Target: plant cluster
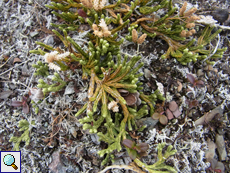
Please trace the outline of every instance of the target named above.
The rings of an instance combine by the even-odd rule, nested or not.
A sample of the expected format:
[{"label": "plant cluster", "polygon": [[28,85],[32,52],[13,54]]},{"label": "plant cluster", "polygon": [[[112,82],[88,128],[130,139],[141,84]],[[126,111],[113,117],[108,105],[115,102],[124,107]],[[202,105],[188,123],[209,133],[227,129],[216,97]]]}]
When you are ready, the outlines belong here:
[{"label": "plant cluster", "polygon": [[[9,141],[15,143],[14,146],[15,147],[11,150],[18,151],[19,151],[19,146],[22,141],[24,141],[26,145],[29,145],[30,141],[30,134],[29,136],[30,130],[30,123],[26,120],[20,120],[18,124],[19,129],[20,127],[19,131],[24,131],[22,135],[19,137],[12,136]],[[33,121],[32,120],[31,125],[35,125],[35,121]]]},{"label": "plant cluster", "polygon": [[[102,165],[114,158],[113,154],[114,150],[121,151],[121,142],[127,138],[127,128],[129,131],[143,127],[137,127],[136,121],[144,116],[154,114],[154,107],[157,100],[165,100],[158,90],[150,95],[143,93],[142,83],[138,80],[143,74],[138,72],[144,64],[140,62],[141,56],[123,55],[120,50],[124,41],[132,42],[139,45],[143,43],[147,37],[158,37],[164,40],[168,43],[169,47],[167,51],[161,58],[175,57],[181,64],[185,65],[191,61],[204,60],[213,50],[205,50],[205,46],[222,30],[218,30],[213,34],[211,34],[213,27],[207,26],[197,39],[192,39],[196,32],[195,28],[195,21],[200,18],[194,15],[196,9],[194,8],[186,11],[186,2],[183,6],[178,14],[172,4],[172,0],[165,0],[161,1],[153,0],[149,1],[143,0],[137,0],[133,1],[125,0],[119,0],[113,4],[103,0],[54,0],[46,7],[56,10],[52,13],[64,20],[63,24],[51,24],[60,30],[52,30],[55,35],[60,38],[63,44],[62,47],[53,47],[40,42],[35,42],[44,48],[30,51],[32,53],[39,54],[44,56],[44,63],[40,61],[34,66],[37,69],[35,74],[45,77],[49,75],[52,70],[56,71],[52,80],[55,84],[46,83],[43,79],[39,79],[38,87],[42,89],[44,96],[50,92],[56,92],[65,87],[68,83],[57,74],[60,71],[74,70],[72,65],[78,63],[82,68],[82,79],[89,80],[88,96],[88,100],[81,109],[77,112],[76,117],[82,114],[86,116],[78,121],[83,124],[83,130],[89,129],[89,133],[97,133],[100,139],[108,144],[108,147],[98,153],[102,157],[106,155]],[[80,32],[79,26],[83,24],[87,24],[92,28],[86,35],[89,40],[86,50],[77,44],[74,39],[69,35],[74,32]],[[139,165],[143,166],[150,170],[156,166],[158,168],[172,169],[162,164],[165,159],[176,152],[171,152],[172,146],[166,151],[170,153],[163,157],[153,166],[148,166],[138,161]],[[131,94],[130,98],[136,99],[135,104],[129,105],[127,98],[121,90],[126,91]],[[210,58],[216,58],[221,57],[225,49],[218,49]],[[155,15],[157,10],[165,10],[165,14],[161,16]],[[119,36],[121,29],[127,35],[123,38]],[[159,144],[158,152],[161,152],[163,145]],[[136,145],[134,149],[139,149]]]}]

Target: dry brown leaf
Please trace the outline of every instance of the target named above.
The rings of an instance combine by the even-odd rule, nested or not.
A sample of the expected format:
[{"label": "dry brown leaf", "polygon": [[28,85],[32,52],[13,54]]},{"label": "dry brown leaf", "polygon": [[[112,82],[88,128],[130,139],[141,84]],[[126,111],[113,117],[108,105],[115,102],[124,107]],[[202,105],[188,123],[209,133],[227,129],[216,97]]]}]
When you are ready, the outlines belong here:
[{"label": "dry brown leaf", "polygon": [[154,113],[152,116],[153,119],[158,120],[160,118],[160,114],[158,113]]},{"label": "dry brown leaf", "polygon": [[161,114],[159,120],[161,124],[166,125],[168,122],[168,120],[166,116],[162,114],[162,116]]},{"label": "dry brown leaf", "polygon": [[177,81],[178,86],[177,89],[179,93],[182,89],[182,87],[183,87],[181,82],[179,81]]},{"label": "dry brown leaf", "polygon": [[0,93],[0,99],[4,99],[9,97],[13,92],[14,91],[9,90],[8,91],[4,91]]},{"label": "dry brown leaf", "polygon": [[13,63],[13,64],[22,62],[21,59],[18,58],[14,58]]},{"label": "dry brown leaf", "polygon": [[128,106],[132,106],[136,104],[137,100],[137,99],[134,94],[130,93],[130,94],[124,97],[124,99],[125,99]]}]

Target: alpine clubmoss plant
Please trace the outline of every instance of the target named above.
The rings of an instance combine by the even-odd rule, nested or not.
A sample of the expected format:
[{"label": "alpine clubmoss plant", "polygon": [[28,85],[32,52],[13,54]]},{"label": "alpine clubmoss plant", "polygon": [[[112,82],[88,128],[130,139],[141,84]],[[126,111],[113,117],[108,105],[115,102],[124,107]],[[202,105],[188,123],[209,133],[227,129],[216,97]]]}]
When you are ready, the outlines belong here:
[{"label": "alpine clubmoss plant", "polygon": [[[168,146],[167,149],[164,154],[162,153],[164,146],[165,148],[166,143],[161,143],[157,145],[158,155],[158,161],[152,165],[148,165],[142,162],[137,158],[134,159],[134,161],[138,166],[151,173],[177,173],[176,169],[172,167],[167,165],[164,163],[170,156],[175,154],[178,151],[174,150],[173,151],[173,146],[171,145]],[[168,171],[163,171],[163,170],[167,170]]]},{"label": "alpine clubmoss plant", "polygon": [[[45,49],[32,50],[31,53],[43,55],[45,64],[39,61],[34,67],[36,68],[36,75],[46,76],[54,70],[56,71],[53,78],[54,84],[46,83],[43,79],[39,79],[38,87],[43,89],[45,95],[51,92],[57,92],[66,86],[67,82],[59,76],[58,71],[74,70],[72,65],[78,63],[82,68],[82,79],[89,80],[88,96],[88,100],[85,104],[76,114],[76,116],[83,114],[86,116],[78,121],[83,124],[83,129],[89,129],[89,133],[97,133],[100,139],[108,144],[108,147],[98,153],[101,157],[106,155],[102,165],[114,158],[113,154],[114,150],[121,151],[121,142],[128,136],[127,129],[130,130],[141,128],[136,126],[136,121],[144,116],[153,114],[156,100],[165,100],[158,90],[150,95],[145,95],[143,92],[142,83],[138,81],[142,73],[137,73],[144,64],[140,62],[141,56],[133,56],[121,54],[121,47],[124,41],[128,41],[133,42],[139,45],[143,43],[147,37],[158,37],[164,40],[168,43],[169,47],[167,51],[161,58],[175,57],[178,61],[184,65],[192,61],[204,60],[213,50],[204,50],[205,46],[222,30],[218,30],[211,35],[212,27],[207,26],[198,39],[192,38],[196,32],[195,28],[195,21],[200,18],[194,15],[196,9],[191,9],[186,12],[186,2],[183,6],[178,14],[172,4],[172,0],[155,1],[137,0],[133,1],[125,0],[117,0],[114,4],[110,3],[105,0],[54,0],[47,7],[62,13],[52,12],[56,15],[66,21],[61,24],[52,24],[52,26],[57,27],[59,31],[52,30],[54,33],[63,43],[62,47],[53,47],[40,42],[36,43]],[[71,37],[71,33],[76,32],[80,32],[79,26],[83,24],[87,24],[92,28],[86,35],[88,40],[87,49],[83,48]],[[162,165],[164,160],[170,155],[174,154],[169,147],[167,155],[163,157],[153,166],[147,166],[136,159],[137,164],[144,167],[149,171],[156,168],[168,169],[169,167]],[[126,97],[122,95],[120,89],[125,90],[137,96],[134,99],[141,100],[139,104],[131,105],[127,103]],[[210,58],[220,57],[223,53],[224,49],[218,49]],[[155,14],[162,9],[166,12],[161,18]],[[126,33],[126,37],[122,37],[121,30]],[[161,147],[158,151],[162,151],[162,146],[158,145]]]},{"label": "alpine clubmoss plant", "polygon": [[[29,137],[30,129],[30,123],[26,120],[20,120],[18,124],[19,129],[20,127],[19,131],[24,131],[22,135],[20,137],[16,137],[14,136],[10,138],[10,142],[13,142],[14,144],[14,148],[11,150],[15,151],[19,151],[19,147],[20,143],[24,141],[26,145],[29,145],[30,141],[30,135]],[[31,125],[35,125],[35,122],[33,121],[32,120]]]}]

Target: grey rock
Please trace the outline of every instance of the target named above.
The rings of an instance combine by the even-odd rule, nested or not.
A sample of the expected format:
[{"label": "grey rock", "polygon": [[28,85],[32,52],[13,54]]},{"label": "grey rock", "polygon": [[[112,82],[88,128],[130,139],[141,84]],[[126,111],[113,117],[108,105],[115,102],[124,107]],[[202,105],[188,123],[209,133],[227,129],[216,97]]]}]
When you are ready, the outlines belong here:
[{"label": "grey rock", "polygon": [[90,136],[92,141],[97,145],[101,144],[100,143],[99,138],[97,134],[91,134]]},{"label": "grey rock", "polygon": [[217,107],[207,114],[204,115],[200,118],[195,121],[195,125],[197,126],[199,125],[203,125],[204,123],[208,123],[210,121],[218,114],[220,114],[222,117],[223,113],[223,108],[222,110],[221,106],[219,106]]},{"label": "grey rock", "polygon": [[73,82],[70,82],[66,88],[65,91],[64,95],[72,94],[76,91],[74,91],[74,86]]},{"label": "grey rock", "polygon": [[33,31],[35,32],[30,32],[30,36],[33,37],[34,37],[40,33],[37,31]]},{"label": "grey rock", "polygon": [[204,75],[202,68],[201,70],[200,68],[197,72],[197,76],[199,77]]},{"label": "grey rock", "polygon": [[151,76],[151,71],[147,69],[144,69],[144,75],[146,79],[149,79]]},{"label": "grey rock", "polygon": [[215,138],[216,140],[217,152],[218,150],[219,156],[219,160],[224,161],[226,160],[227,156],[227,154],[225,144],[224,137],[222,135],[216,134]]},{"label": "grey rock", "polygon": [[51,35],[50,35],[46,37],[44,41],[44,43],[48,45],[53,46],[54,42],[54,37]]},{"label": "grey rock", "polygon": [[49,166],[51,172],[54,173],[65,173],[66,171],[65,167],[61,160],[60,153],[61,152],[57,151],[53,153],[52,156],[52,161]]},{"label": "grey rock", "polygon": [[144,125],[148,126],[147,127],[147,130],[152,130],[158,122],[160,120],[155,120],[150,117],[146,117],[148,118],[145,118],[138,120],[136,124],[140,127]]}]

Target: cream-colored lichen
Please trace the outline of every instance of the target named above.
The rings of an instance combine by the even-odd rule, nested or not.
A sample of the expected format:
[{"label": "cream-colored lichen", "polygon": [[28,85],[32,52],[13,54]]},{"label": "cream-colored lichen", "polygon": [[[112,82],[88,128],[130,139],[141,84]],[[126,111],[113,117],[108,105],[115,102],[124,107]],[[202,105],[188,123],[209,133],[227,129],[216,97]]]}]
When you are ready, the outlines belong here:
[{"label": "cream-colored lichen", "polygon": [[97,11],[102,10],[105,5],[107,1],[108,0],[94,0],[93,4],[93,8]]},{"label": "cream-colored lichen", "polygon": [[58,61],[62,60],[71,54],[69,53],[71,52],[67,52],[60,54],[59,55],[57,51],[52,51],[54,52],[46,53],[44,56],[45,62],[47,62],[50,69],[58,70],[58,71],[62,69],[57,65],[53,63],[55,62],[53,61]]},{"label": "cream-colored lichen", "polygon": [[201,23],[207,25],[214,26],[218,21],[213,19],[213,17],[209,15],[208,16],[200,15],[199,18],[200,16],[200,20],[195,21],[198,23]]},{"label": "cream-colored lichen", "polygon": [[119,110],[119,108],[116,101],[111,101],[108,105],[108,109],[113,111],[114,112],[118,112]]},{"label": "cream-colored lichen", "polygon": [[99,24],[98,26],[95,24],[92,25],[92,29],[94,30],[94,34],[99,37],[101,38],[102,37],[107,37],[111,35],[111,33],[108,28],[107,24],[105,23],[104,19],[101,19]]}]

